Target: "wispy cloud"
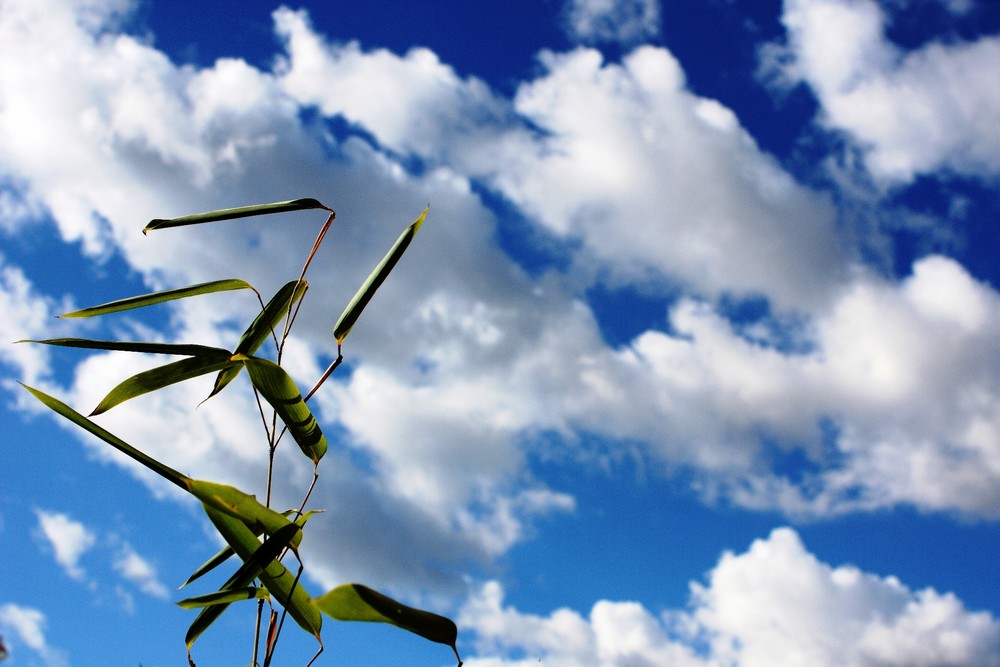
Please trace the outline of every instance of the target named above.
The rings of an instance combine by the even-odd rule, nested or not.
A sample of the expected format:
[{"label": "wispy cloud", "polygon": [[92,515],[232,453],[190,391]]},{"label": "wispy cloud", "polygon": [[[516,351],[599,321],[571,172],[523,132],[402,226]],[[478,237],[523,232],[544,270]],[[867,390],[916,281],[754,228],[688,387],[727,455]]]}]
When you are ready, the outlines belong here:
[{"label": "wispy cloud", "polygon": [[67,514],[36,509],[35,513],[38,520],[41,533],[53,551],[56,560],[70,578],[82,581],[86,578],[86,572],[78,562],[97,542],[97,536],[82,523],[71,519]]},{"label": "wispy cloud", "polygon": [[68,664],[65,654],[61,651],[49,645],[45,636],[45,631],[47,623],[45,615],[40,610],[11,603],[0,604],[0,626],[13,632],[16,638],[8,640],[8,651],[12,658],[16,657],[19,647],[19,642],[37,654],[48,667],[62,667]]}]

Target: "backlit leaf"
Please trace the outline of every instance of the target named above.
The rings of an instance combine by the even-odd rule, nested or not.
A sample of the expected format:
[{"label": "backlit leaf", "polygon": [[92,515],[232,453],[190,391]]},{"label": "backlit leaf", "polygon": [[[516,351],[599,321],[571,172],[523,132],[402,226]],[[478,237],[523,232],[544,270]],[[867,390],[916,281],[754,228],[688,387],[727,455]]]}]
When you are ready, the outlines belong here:
[{"label": "backlit leaf", "polygon": [[327,450],[327,442],[314,416],[303,399],[298,387],[284,369],[269,360],[257,358],[249,358],[244,361],[252,383],[277,413],[304,454],[317,464]]},{"label": "backlit leaf", "polygon": [[135,375],[123,381],[109,392],[90,415],[96,416],[125,401],[170,385],[238,365],[239,361],[230,360],[228,351],[219,349],[220,354],[205,356],[191,357],[163,365]]},{"label": "backlit leaf", "polygon": [[418,218],[403,231],[389,251],[371,273],[355,294],[338,320],[334,328],[334,337],[338,344],[342,343],[353,327],[363,310],[402,256],[412,239],[425,221],[428,210],[426,207]]},{"label": "backlit leaf", "polygon": [[265,204],[218,210],[191,215],[168,219],[152,219],[142,231],[145,235],[150,231],[161,229],[229,220],[241,218],[311,209],[317,209],[332,210],[315,199],[309,198],[303,198],[294,200]]},{"label": "backlit leaf", "polygon": [[82,318],[124,311],[197,295],[240,289],[253,289],[249,284],[242,280],[236,279],[225,279],[174,289],[135,296],[63,314],[60,318]]}]

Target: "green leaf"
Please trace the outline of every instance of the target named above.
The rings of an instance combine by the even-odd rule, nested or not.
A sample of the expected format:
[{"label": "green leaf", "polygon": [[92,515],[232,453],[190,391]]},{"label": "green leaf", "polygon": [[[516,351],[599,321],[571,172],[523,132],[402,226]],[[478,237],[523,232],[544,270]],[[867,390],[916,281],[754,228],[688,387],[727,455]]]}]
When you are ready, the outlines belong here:
[{"label": "green leaf", "polygon": [[[196,569],[179,588],[183,588],[187,586],[214,569],[223,563],[235,554],[233,548],[227,545]],[[295,521],[296,525],[302,527],[309,518],[322,510],[310,510],[299,516]],[[281,514],[287,518],[298,511],[296,510],[287,510]]]},{"label": "green leaf", "polygon": [[274,409],[284,423],[304,454],[317,465],[327,450],[327,442],[314,416],[303,399],[299,390],[289,375],[278,365],[266,359],[256,358],[247,358],[244,362],[253,385]]},{"label": "green leaf", "polygon": [[45,405],[68,420],[101,439],[163,477],[182,488],[188,489],[189,478],[143,453],[74,410],[64,403],[53,397],[48,395],[41,391],[22,384],[32,394]]},{"label": "green leaf", "polygon": [[151,293],[127,298],[63,314],[60,318],[82,318],[124,311],[197,295],[240,289],[253,289],[251,285],[242,280],[236,279],[226,279],[217,281],[207,282],[186,287]]},{"label": "green leaf", "polygon": [[324,613],[337,620],[346,621],[379,622],[388,623],[419,635],[429,640],[451,646],[457,652],[457,627],[450,619],[425,611],[409,607],[361,584],[345,584],[331,590],[313,602]]},{"label": "green leaf", "polygon": [[39,340],[21,340],[16,343],[33,343],[57,346],[91,349],[160,354],[207,357],[211,356],[228,358],[230,354],[227,350],[208,346],[189,344],[174,344],[122,341],[111,341],[75,338],[58,338]]},{"label": "green leaf", "polygon": [[[295,576],[280,562],[273,561],[257,576],[270,593],[288,612],[298,625],[315,636],[321,644],[320,632],[322,625],[321,615],[303,586],[297,581]],[[244,561],[249,560],[260,543],[250,528],[240,520],[206,505],[205,510],[211,520],[226,541]]]},{"label": "green leaf", "polygon": [[416,220],[403,231],[389,251],[371,273],[356,293],[338,320],[334,328],[334,336],[339,346],[350,332],[363,310],[402,256],[411,241],[424,222],[429,208],[425,208]]},{"label": "green leaf", "polygon": [[[223,613],[230,603],[246,599],[269,597],[268,589],[253,589],[248,586],[258,577],[266,567],[275,562],[279,555],[288,545],[291,538],[298,533],[298,525],[288,524],[261,544],[254,539],[257,544],[249,557],[226,582],[218,592],[181,601],[179,605],[186,608],[204,607],[187,631],[185,641],[189,652],[195,640]],[[247,591],[254,591],[253,596]]]},{"label": "green leaf", "polygon": [[309,198],[304,198],[288,201],[219,210],[169,219],[152,219],[143,230],[144,235],[153,230],[221,221],[263,215],[313,209],[332,210],[315,199]]},{"label": "green leaf", "polygon": [[[249,587],[241,587],[243,588],[223,589],[216,592],[192,597],[177,602],[178,606],[187,609],[224,605],[249,599],[267,599],[271,596],[265,588]],[[186,640],[190,639],[188,646],[195,640],[191,636],[190,628]],[[197,633],[200,634],[208,627],[209,623]]]},{"label": "green leaf", "polygon": [[240,362],[229,359],[229,352],[220,349],[218,355],[191,357],[163,365],[135,375],[123,381],[109,392],[90,415],[96,416],[129,399],[190,379],[234,366],[238,366]]},{"label": "green leaf", "polygon": [[[234,356],[240,354],[250,356],[272,335],[275,329],[291,308],[305,293],[308,288],[308,282],[303,280],[295,280],[284,284],[266,305],[243,334],[234,351]],[[239,375],[243,364],[222,370],[217,377],[212,391],[209,398],[217,394]]]},{"label": "green leaf", "polygon": [[[242,521],[248,527],[256,542],[256,535],[265,534],[276,534],[285,527],[297,525],[278,512],[261,504],[254,495],[247,494],[234,487],[213,482],[188,478],[183,486],[206,505]],[[303,538],[299,528],[290,543],[293,549],[297,548]],[[237,554],[242,555],[238,549]]]}]

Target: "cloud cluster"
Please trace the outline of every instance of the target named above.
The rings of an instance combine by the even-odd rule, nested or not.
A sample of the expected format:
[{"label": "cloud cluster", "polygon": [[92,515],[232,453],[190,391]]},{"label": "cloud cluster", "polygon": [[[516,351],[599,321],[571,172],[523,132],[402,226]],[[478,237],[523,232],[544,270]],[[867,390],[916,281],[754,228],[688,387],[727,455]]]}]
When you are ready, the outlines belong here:
[{"label": "cloud cluster", "polygon": [[485,583],[462,611],[461,622],[476,630],[478,655],[466,662],[473,667],[524,667],[540,663],[557,667],[647,665],[676,665],[680,667],[766,666],[871,667],[882,665],[987,667],[1000,664],[1000,621],[987,613],[967,610],[953,595],[929,589],[914,591],[894,577],[880,577],[848,565],[834,566],[821,562],[805,548],[794,529],[780,527],[742,553],[725,553],[703,583],[692,583],[689,609],[654,613],[635,602],[598,601],[586,617],[570,609],[558,609],[547,616],[527,615],[504,603],[503,588],[496,582]]},{"label": "cloud cluster", "polygon": [[[872,0],[785,0],[782,20],[787,32],[787,44],[765,49],[765,70],[780,71],[786,82],[807,84],[818,99],[822,111],[820,121],[829,128],[845,132],[863,153],[865,165],[879,181],[901,184],[943,169],[966,175],[993,178],[1000,169],[1000,133],[994,120],[1000,112],[1000,89],[995,85],[996,64],[1000,59],[1000,37],[983,37],[971,42],[945,43],[937,40],[908,53],[892,44],[886,37],[887,9]],[[963,3],[951,3],[957,12]]]},{"label": "cloud cluster", "polygon": [[68,664],[64,653],[50,645],[45,637],[46,619],[44,614],[37,609],[12,603],[5,603],[0,606],[0,628],[11,631],[16,635],[16,639],[9,641],[8,651],[17,652],[19,642],[36,653],[48,667],[62,667]]},{"label": "cloud cluster", "polygon": [[[351,293],[406,223],[430,200],[430,219],[400,268],[347,341],[350,372],[334,378],[316,405],[337,439],[313,502],[330,510],[315,526],[317,552],[336,542],[336,561],[313,571],[326,584],[351,578],[459,587],[455,563],[489,564],[529,533],[532,518],[575,507],[565,489],[551,489],[531,471],[532,441],[542,432],[567,447],[588,447],[586,435],[637,444],[665,470],[689,469],[703,494],[743,504],[817,516],[900,504],[996,518],[1000,500],[998,296],[949,258],[925,257],[902,282],[880,278],[854,260],[829,195],[798,183],[756,143],[730,108],[688,91],[682,67],[667,49],[641,46],[619,62],[607,62],[592,48],[540,55],[543,71],[506,100],[474,78],[463,78],[426,48],[400,54],[329,42],[310,25],[306,12],[281,8],[273,16],[284,51],[271,72],[228,58],[207,67],[178,66],[148,43],[115,30],[116,5],[89,3],[84,21],[73,2],[9,0],[0,12],[0,169],[27,190],[20,199],[44,206],[66,240],[79,240],[93,257],[117,251],[152,288],[241,275],[267,293],[295,275],[321,221],[300,213],[278,227],[258,223],[139,235],[145,220],[255,201],[317,195],[339,211],[331,245],[316,261],[301,338],[290,354],[292,375],[308,386],[333,350],[329,326]],[[251,488],[266,476],[259,432],[241,416],[254,411],[250,396],[235,390],[190,414],[209,389],[198,382],[113,410],[101,423],[179,470]],[[791,48],[809,81],[836,81],[835,92],[870,80],[872,67],[890,68],[878,17],[861,4],[799,3],[787,5]],[[683,292],[656,328],[617,348],[606,344],[585,292],[598,283],[637,286],[657,297]],[[192,300],[172,310],[168,337],[231,346],[257,306],[250,297]],[[566,263],[529,276],[498,244],[497,217],[476,193],[487,188],[521,212],[538,234],[565,249]],[[77,365],[71,386],[48,386],[86,412],[121,379],[157,363],[140,355],[96,354]],[[933,114],[895,124],[942,140],[929,158],[905,155],[897,170],[889,144],[871,149],[871,167],[896,175],[958,164],[953,123]],[[14,267],[4,269],[0,297],[13,302],[14,336],[36,335],[45,301]],[[842,59],[806,56],[812,10],[829,9]],[[294,506],[312,471],[306,461],[282,449],[278,503]],[[763,299],[770,313],[748,323],[726,317],[721,301]],[[777,473],[784,455],[802,455],[809,464],[799,480]],[[44,357],[19,360],[26,377],[46,379]],[[324,122],[334,116],[354,127],[334,137]],[[132,334],[140,325],[117,322],[115,333]],[[125,558],[122,572],[141,572]],[[150,481],[160,496],[173,491]]]}]

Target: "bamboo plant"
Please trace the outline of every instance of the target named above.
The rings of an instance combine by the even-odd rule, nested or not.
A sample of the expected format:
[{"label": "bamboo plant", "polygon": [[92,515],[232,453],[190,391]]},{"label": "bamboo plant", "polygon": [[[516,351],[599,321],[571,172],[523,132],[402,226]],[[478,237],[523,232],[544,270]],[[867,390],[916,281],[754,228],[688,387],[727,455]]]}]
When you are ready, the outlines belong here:
[{"label": "bamboo plant", "polygon": [[[47,407],[200,500],[207,517],[228,545],[191,573],[184,587],[237,556],[239,563],[220,590],[180,600],[179,606],[198,611],[185,636],[189,664],[193,667],[192,645],[231,604],[256,599],[257,611],[252,643],[252,666],[271,664],[286,615],[319,642],[310,666],[323,651],[321,632],[323,614],[340,621],[386,622],[452,648],[461,667],[455,624],[448,618],[406,606],[362,584],[348,583],[314,597],[302,583],[303,566],[298,551],[309,519],[317,510],[306,510],[328,443],[307,402],[343,360],[342,344],[371,298],[395,266],[426,218],[427,208],[403,232],[353,296],[332,329],[338,355],[305,396],[281,365],[282,353],[308,288],[307,271],[335,217],[335,211],[314,199],[296,200],[221,210],[170,219],[154,219],[142,230],[144,234],[157,230],[318,208],[327,216],[297,278],[286,283],[265,303],[260,293],[246,281],[231,278],[126,298],[60,315],[65,318],[87,318],[152,306],[165,302],[235,290],[251,290],[256,296],[261,309],[232,350],[204,345],[71,338],[19,341],[69,347],[169,355],[181,358],[135,375],[116,385],[87,417],[37,388],[24,387]],[[225,389],[245,370],[261,412],[268,449],[268,469],[264,500],[231,486],[185,476],[106,430],[91,419],[131,399],[192,378],[215,373],[215,382],[207,400]],[[314,475],[298,508],[280,512],[271,507],[271,481],[274,475],[275,449],[286,432],[313,465]],[[273,360],[260,352],[268,341],[273,342]]]}]

